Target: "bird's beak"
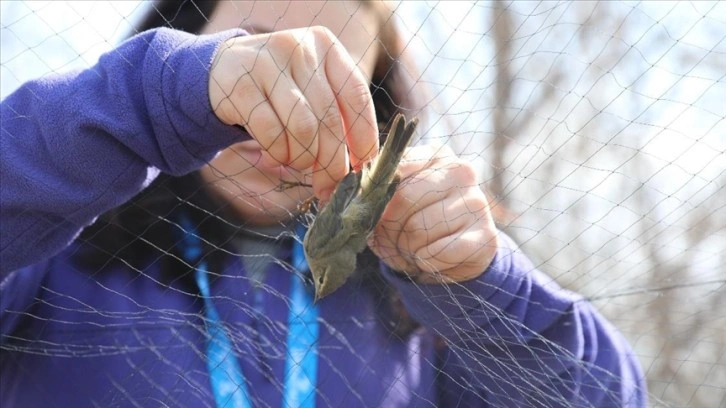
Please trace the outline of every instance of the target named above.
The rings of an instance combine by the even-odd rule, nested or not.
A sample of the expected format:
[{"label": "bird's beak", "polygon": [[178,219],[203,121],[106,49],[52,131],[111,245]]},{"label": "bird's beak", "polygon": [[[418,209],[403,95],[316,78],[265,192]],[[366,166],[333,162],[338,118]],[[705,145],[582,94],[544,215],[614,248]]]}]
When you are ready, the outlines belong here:
[{"label": "bird's beak", "polygon": [[314,295],[313,304],[317,304],[317,303],[323,296],[319,295],[321,294],[321,289],[317,281],[314,280]]},{"label": "bird's beak", "polygon": [[320,289],[316,283],[315,288],[315,293],[313,303],[315,304],[328,294],[326,293],[322,293],[321,287]]}]

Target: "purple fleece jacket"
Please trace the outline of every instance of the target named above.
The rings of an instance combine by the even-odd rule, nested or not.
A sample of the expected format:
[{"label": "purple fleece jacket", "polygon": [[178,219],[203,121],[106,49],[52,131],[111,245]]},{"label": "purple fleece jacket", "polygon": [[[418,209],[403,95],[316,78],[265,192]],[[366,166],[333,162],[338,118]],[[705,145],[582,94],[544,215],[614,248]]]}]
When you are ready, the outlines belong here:
[{"label": "purple fleece jacket", "polygon": [[[242,130],[222,124],[213,114],[207,96],[208,71],[220,41],[243,32],[231,31],[209,36],[196,36],[161,28],[138,35],[103,56],[94,68],[28,82],[2,102],[1,273],[0,406],[188,406],[214,405],[204,358],[203,305],[198,296],[174,285],[161,285],[158,264],[150,263],[141,274],[121,264],[90,272],[73,261],[74,237],[98,215],[126,201],[143,189],[161,171],[177,175],[194,171],[229,144],[249,137]],[[477,279],[458,285],[414,285],[384,270],[387,281],[398,289],[409,312],[423,326],[405,339],[396,339],[377,321],[374,300],[350,283],[320,303],[317,406],[351,407],[458,406],[645,406],[646,395],[643,374],[632,351],[622,336],[583,299],[559,287],[537,270],[504,234],[493,264]],[[212,298],[230,333],[255,406],[280,406],[286,349],[289,271],[276,263],[267,271],[264,291],[254,292],[240,259],[230,256],[221,276],[212,283]],[[252,293],[262,296],[262,313],[251,311]]]}]

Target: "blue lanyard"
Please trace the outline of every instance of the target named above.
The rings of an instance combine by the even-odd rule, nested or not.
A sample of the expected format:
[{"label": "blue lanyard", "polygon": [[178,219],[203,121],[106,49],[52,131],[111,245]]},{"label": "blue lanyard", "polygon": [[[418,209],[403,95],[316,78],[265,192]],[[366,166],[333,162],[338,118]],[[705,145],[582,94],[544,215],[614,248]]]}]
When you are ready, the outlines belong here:
[{"label": "blue lanyard", "polygon": [[[313,296],[306,288],[302,277],[293,271],[290,286],[290,307],[288,319],[287,354],[285,368],[282,407],[315,408],[318,360],[318,341],[319,335],[318,308],[313,302]],[[211,386],[217,407],[242,408],[251,408],[252,404],[244,375],[233,351],[233,345],[225,330],[224,326],[211,298],[206,262],[202,260],[196,263],[195,278],[204,301],[205,317],[205,325],[208,335],[206,354]],[[185,216],[180,223],[185,232],[184,239],[184,257],[188,262],[198,259],[202,253],[201,242],[194,232],[194,227]],[[297,238],[293,244],[292,257],[292,266],[299,272],[308,272],[308,267],[301,242],[306,229],[300,224],[296,229]]]},{"label": "blue lanyard", "polygon": [[[305,287],[302,277],[293,271],[290,292],[290,308],[288,318],[287,355],[285,369],[283,407],[314,408],[317,379],[319,326],[318,317],[319,311],[309,290]],[[293,242],[292,259],[292,265],[295,271],[304,271],[309,273],[309,269],[301,242],[305,233],[305,227],[298,223],[296,230],[297,239]]]}]

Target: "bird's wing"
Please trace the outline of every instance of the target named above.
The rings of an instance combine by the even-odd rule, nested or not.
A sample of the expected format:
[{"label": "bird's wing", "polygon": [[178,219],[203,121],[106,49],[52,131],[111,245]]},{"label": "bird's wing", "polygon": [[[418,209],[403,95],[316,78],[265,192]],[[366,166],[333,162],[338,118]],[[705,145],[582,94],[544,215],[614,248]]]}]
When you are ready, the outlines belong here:
[{"label": "bird's wing", "polygon": [[360,187],[362,171],[358,172],[350,172],[340,181],[335,190],[328,205],[331,211],[337,214],[342,214],[353,199],[358,194]]},{"label": "bird's wing", "polygon": [[336,188],[329,203],[320,211],[306,235],[304,241],[304,246],[309,253],[314,256],[319,256],[325,253],[331,253],[339,250],[346,244],[348,231],[344,231],[345,225],[342,217],[344,216],[345,210],[356,196],[360,188],[361,172],[356,173],[350,172],[341,181]]}]

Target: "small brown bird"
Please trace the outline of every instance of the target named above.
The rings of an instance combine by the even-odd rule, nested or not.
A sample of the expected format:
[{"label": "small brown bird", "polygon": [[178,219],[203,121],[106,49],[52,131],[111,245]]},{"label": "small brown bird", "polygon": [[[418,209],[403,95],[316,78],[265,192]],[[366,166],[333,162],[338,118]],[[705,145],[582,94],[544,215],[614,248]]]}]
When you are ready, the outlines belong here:
[{"label": "small brown bird", "polygon": [[355,270],[357,255],[365,249],[369,236],[379,221],[386,206],[393,196],[400,181],[397,168],[403,154],[411,140],[418,122],[417,117],[407,123],[405,117],[399,113],[394,119],[391,130],[379,154],[369,167],[355,173],[350,171],[337,186],[328,204],[319,212],[305,236],[303,246],[315,286],[315,301],[327,296],[342,286]]}]

